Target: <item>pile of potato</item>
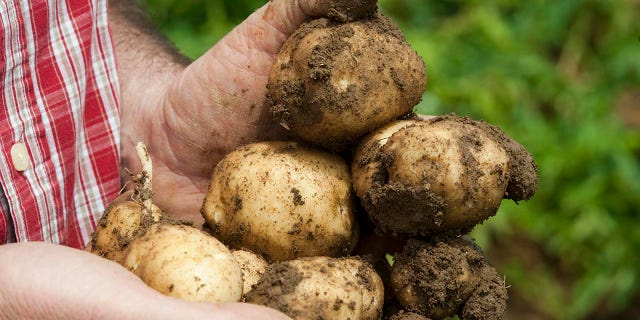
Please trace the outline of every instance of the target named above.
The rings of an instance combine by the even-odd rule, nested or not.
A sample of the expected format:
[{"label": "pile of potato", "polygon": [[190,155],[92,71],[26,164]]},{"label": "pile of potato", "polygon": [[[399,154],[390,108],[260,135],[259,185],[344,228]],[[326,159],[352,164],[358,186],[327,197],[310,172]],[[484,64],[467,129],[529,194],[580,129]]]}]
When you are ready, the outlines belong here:
[{"label": "pile of potato", "polygon": [[[529,152],[493,125],[453,115],[425,117],[411,113],[427,86],[424,64],[392,21],[375,10],[375,1],[353,1],[369,11],[347,6],[334,8],[333,16],[305,22],[284,44],[274,64],[268,84],[268,100],[275,118],[298,137],[299,141],[265,141],[242,146],[217,163],[201,210],[208,232],[170,220],[150,202],[150,164],[134,179],[139,186],[129,200],[112,204],[103,217],[88,249],[120,263],[161,293],[185,299],[210,302],[245,301],[275,308],[296,319],[441,319],[458,314],[462,319],[503,319],[506,308],[507,293],[503,279],[487,261],[480,249],[466,235],[473,227],[495,214],[503,198],[519,201],[529,199],[537,189],[536,166]],[[141,159],[149,161],[146,151],[140,150]]]}]

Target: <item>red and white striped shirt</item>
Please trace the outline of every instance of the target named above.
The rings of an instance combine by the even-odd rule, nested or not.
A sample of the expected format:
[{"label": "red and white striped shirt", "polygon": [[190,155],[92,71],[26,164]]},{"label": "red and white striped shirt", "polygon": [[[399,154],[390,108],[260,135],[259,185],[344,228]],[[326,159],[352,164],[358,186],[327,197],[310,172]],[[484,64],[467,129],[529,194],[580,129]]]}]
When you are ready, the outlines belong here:
[{"label": "red and white striped shirt", "polygon": [[[120,187],[119,174],[119,115],[117,104],[118,90],[114,54],[108,27],[107,0],[4,0],[0,2],[0,80],[2,84],[0,94],[0,191],[4,191],[5,203],[0,208],[0,244],[12,238],[18,241],[33,241],[40,240],[77,247],[84,246],[106,204],[116,196]],[[21,172],[12,165],[11,147],[22,142],[27,148],[28,168]]]}]

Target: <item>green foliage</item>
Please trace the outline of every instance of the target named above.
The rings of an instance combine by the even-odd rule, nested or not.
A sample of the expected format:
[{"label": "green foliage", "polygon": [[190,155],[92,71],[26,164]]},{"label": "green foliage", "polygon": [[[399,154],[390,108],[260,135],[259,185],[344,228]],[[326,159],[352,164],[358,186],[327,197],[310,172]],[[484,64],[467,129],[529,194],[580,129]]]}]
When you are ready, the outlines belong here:
[{"label": "green foliage", "polygon": [[[532,1],[497,0],[491,1],[465,0],[432,1],[416,0],[379,0],[380,8],[398,23],[411,44],[425,60],[429,81],[423,100],[416,108],[419,113],[436,114],[453,112],[496,124],[529,149],[539,165],[540,183],[539,191],[533,199],[518,205],[505,201],[498,215],[473,232],[481,245],[489,249],[495,239],[525,237],[537,244],[548,258],[533,267],[517,257],[500,262],[500,271],[505,274],[511,290],[552,318],[563,319],[586,319],[595,314],[605,317],[621,314],[640,293],[640,231],[640,131],[625,124],[616,106],[623,94],[640,91],[640,6],[637,1],[627,0],[600,1],[596,0]],[[145,4],[158,26],[189,56],[196,58],[264,1],[146,0]],[[626,103],[631,110],[640,108],[640,99]]]}]

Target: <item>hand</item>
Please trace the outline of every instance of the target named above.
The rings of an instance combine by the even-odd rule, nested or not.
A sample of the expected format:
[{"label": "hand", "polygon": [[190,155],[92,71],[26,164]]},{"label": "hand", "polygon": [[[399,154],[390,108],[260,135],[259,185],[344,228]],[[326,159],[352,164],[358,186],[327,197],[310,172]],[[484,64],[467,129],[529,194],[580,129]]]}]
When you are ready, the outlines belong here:
[{"label": "hand", "polygon": [[[269,72],[278,50],[290,34],[305,20],[313,16],[325,16],[337,4],[327,0],[272,0],[249,17],[200,58],[186,67],[174,65],[172,71],[136,82],[132,80],[122,86],[124,99],[130,97],[123,107],[123,143],[122,150],[126,167],[132,169],[137,168],[133,147],[138,139],[148,144],[154,163],[154,202],[169,214],[198,223],[203,221],[199,210],[210,179],[212,168],[226,154],[240,145],[259,140],[284,138],[285,131],[271,119],[268,108],[264,103]],[[135,103],[141,105],[134,108],[126,106]],[[150,122],[150,127],[141,126]]]},{"label": "hand", "polygon": [[288,319],[287,317],[271,309],[255,305],[236,303],[216,305],[207,303],[195,303],[164,296],[144,284],[140,279],[117,264],[84,251],[52,244],[31,242],[27,243],[0,245],[0,319],[244,319]]}]

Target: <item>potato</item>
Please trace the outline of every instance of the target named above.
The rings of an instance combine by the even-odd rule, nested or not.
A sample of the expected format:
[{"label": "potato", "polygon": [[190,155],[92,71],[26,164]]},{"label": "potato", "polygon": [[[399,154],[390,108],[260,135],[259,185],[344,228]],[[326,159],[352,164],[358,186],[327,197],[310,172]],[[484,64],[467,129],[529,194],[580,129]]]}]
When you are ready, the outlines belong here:
[{"label": "potato", "polygon": [[152,162],[148,151],[144,143],[140,142],[136,145],[136,151],[142,168],[139,174],[131,174],[130,181],[134,187],[134,189],[119,196],[106,209],[98,223],[86,250],[100,256],[117,262],[121,261],[123,254],[130,242],[144,232],[149,226],[162,220],[169,220],[157,206],[152,203]]},{"label": "potato", "polygon": [[162,223],[151,225],[143,235],[135,239],[129,246],[124,257],[122,265],[129,270],[140,277],[147,285],[166,295],[191,301],[218,303],[240,301],[242,294],[243,286],[242,273],[238,264],[231,252],[220,242],[213,237],[196,228],[184,225]]},{"label": "potato", "polygon": [[426,85],[425,67],[423,61],[409,45],[397,26],[388,18],[379,13],[371,18],[345,23],[336,23],[324,17],[301,25],[282,46],[272,68],[267,86],[271,109],[276,119],[303,139],[316,145],[335,150],[342,150],[358,141],[361,137],[393,119],[409,112],[420,100]]},{"label": "potato", "polygon": [[238,263],[242,272],[243,284],[243,296],[245,296],[259,280],[266,270],[268,266],[268,262],[258,255],[246,250],[232,250],[231,252]]},{"label": "potato", "polygon": [[152,205],[152,215],[144,215],[142,210],[143,208],[141,204],[130,199],[132,193],[128,193],[120,197],[120,201],[115,201],[111,203],[99,221],[93,234],[87,250],[95,254],[117,262],[121,261],[123,254],[129,243],[141,234],[152,224],[159,222],[162,218],[162,212],[157,206]]},{"label": "potato", "polygon": [[[374,224],[382,231],[400,234],[427,235],[453,230],[453,233],[462,234],[496,213],[502,199],[510,196],[515,200],[524,200],[518,196],[530,197],[535,191],[537,184],[536,166],[531,155],[518,144],[496,128],[483,123],[453,116],[445,116],[424,120],[408,120],[393,122],[371,134],[357,148],[352,166],[352,171],[355,191]],[[512,165],[525,162],[528,166]],[[521,187],[530,188],[527,190],[517,190]],[[518,182],[512,187],[512,181]]]},{"label": "potato", "polygon": [[370,265],[362,261],[357,261],[353,258],[308,257],[295,260],[277,263],[269,266],[263,276],[246,298],[247,302],[266,306],[279,310],[295,319],[379,319],[381,315],[383,296],[382,282]]},{"label": "potato", "polygon": [[351,180],[348,166],[343,158],[292,142],[271,141],[252,144],[240,148],[226,156],[214,169],[208,192],[204,200],[202,213],[213,234],[232,248],[246,248],[272,261],[281,261],[307,256],[341,256],[349,254],[357,241],[357,228],[354,211],[355,197],[352,192]]},{"label": "potato", "polygon": [[486,261],[480,249],[469,240],[463,238],[451,237],[424,242],[413,239],[408,241],[404,250],[394,256],[395,260],[391,273],[391,286],[399,303],[409,311],[419,313],[432,319],[437,320],[456,315],[458,311],[474,293],[480,285],[490,279],[483,278],[485,268],[491,268]]}]

